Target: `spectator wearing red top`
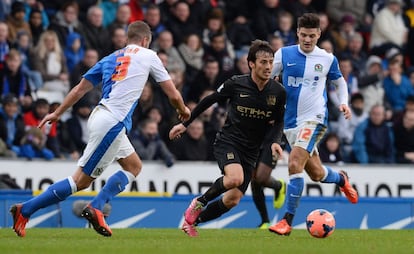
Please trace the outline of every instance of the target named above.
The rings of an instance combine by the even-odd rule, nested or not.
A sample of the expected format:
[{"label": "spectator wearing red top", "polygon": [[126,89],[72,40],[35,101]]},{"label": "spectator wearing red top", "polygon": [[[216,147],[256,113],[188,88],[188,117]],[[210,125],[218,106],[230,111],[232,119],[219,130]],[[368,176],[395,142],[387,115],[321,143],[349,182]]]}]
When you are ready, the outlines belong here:
[{"label": "spectator wearing red top", "polygon": [[130,18],[129,21],[131,23],[135,21],[140,21],[144,20],[144,12],[139,0],[130,0],[128,5],[129,5],[131,12]]},{"label": "spectator wearing red top", "polygon": [[[34,101],[33,109],[25,113],[23,117],[26,128],[26,131],[37,127],[44,116],[46,116],[49,112],[50,105],[46,99],[41,98]],[[60,151],[59,146],[57,140],[57,128],[56,123],[52,123],[44,126],[41,128],[42,135],[47,137],[45,143],[45,147],[52,151],[54,157],[60,156]]]}]

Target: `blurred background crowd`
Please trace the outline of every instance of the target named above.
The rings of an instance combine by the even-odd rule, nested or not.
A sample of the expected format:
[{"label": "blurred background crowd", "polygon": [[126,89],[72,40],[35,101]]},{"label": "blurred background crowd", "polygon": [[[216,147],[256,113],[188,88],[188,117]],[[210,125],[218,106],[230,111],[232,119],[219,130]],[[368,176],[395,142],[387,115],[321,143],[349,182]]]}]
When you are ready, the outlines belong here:
[{"label": "blurred background crowd", "polygon": [[[126,30],[129,23],[138,20],[145,20],[152,28],[153,38],[150,48],[156,51],[190,108],[194,107],[200,99],[216,90],[221,82],[233,75],[248,74],[247,53],[251,41],[255,39],[267,40],[275,50],[296,43],[296,19],[306,12],[319,13],[322,33],[318,46],[338,57],[340,68],[348,85],[350,104],[353,114],[351,121],[345,121],[337,108],[336,87],[327,82],[329,117],[329,133],[319,147],[322,161],[334,163],[414,163],[414,0],[202,0],[166,0],[162,1],[140,0],[1,0],[0,8],[0,156],[9,158],[77,160],[88,141],[87,118],[99,100],[101,93],[99,85],[79,102],[59,121],[39,130],[36,126],[43,117],[58,106],[70,89],[79,82],[83,74],[101,58],[126,45]],[[149,78],[133,116],[133,129],[128,135],[142,160],[161,160],[169,167],[179,160],[213,161],[212,146],[216,133],[224,123],[227,105],[213,105],[191,124],[183,137],[175,141],[168,140],[168,130],[177,122],[176,113],[156,82]]]}]

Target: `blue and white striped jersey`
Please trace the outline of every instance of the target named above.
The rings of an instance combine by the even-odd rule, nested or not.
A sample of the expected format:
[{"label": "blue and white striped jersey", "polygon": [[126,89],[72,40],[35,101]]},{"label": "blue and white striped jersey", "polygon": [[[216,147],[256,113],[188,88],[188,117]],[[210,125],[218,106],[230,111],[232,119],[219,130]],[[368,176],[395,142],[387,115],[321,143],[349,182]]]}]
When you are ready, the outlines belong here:
[{"label": "blue and white striped jersey", "polygon": [[141,95],[143,89],[150,75],[154,78],[156,82],[162,82],[171,79],[156,53],[152,50],[131,44],[122,49],[118,50],[102,59],[86,73],[82,76],[96,86],[102,81],[102,96],[100,103],[109,109],[120,122],[123,122],[128,131],[131,127],[131,117]]},{"label": "blue and white striped jersey", "polygon": [[293,128],[307,121],[315,121],[322,124],[327,125],[328,114],[327,105],[327,98],[326,83],[327,79],[333,81],[338,80],[345,82],[339,69],[338,62],[335,56],[316,46],[314,50],[310,53],[303,52],[297,44],[279,49],[275,54],[272,75],[273,77],[278,76],[282,71],[282,81],[287,93],[285,117],[285,129]]}]

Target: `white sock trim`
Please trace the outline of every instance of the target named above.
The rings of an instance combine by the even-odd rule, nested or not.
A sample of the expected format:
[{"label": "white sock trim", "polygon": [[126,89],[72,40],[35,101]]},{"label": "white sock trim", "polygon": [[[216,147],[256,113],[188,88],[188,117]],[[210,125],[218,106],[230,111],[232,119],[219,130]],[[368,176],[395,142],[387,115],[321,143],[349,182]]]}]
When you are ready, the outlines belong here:
[{"label": "white sock trim", "polygon": [[302,178],[304,178],[304,173],[303,172],[301,173],[294,174],[289,176],[289,179]]},{"label": "white sock trim", "polygon": [[133,181],[134,181],[135,177],[136,178],[131,172],[121,169],[120,171],[125,174],[125,175],[128,179],[128,181],[129,183]]},{"label": "white sock trim", "polygon": [[326,166],[322,165],[323,170],[324,168],[325,173],[324,177],[319,181],[321,182],[323,181],[327,178],[328,174],[328,170]]},{"label": "white sock trim", "polygon": [[77,187],[75,182],[74,181],[72,176],[70,176],[67,178],[69,183],[70,184],[72,193],[76,193],[77,191]]}]

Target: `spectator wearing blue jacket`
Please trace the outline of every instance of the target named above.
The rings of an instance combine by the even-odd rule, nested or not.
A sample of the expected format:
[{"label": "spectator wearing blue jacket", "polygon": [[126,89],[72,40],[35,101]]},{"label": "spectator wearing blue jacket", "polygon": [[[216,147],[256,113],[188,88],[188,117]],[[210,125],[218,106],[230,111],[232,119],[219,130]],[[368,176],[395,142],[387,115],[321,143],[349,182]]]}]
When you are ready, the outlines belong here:
[{"label": "spectator wearing blue jacket", "polygon": [[385,110],[383,106],[379,105],[374,105],[370,111],[369,118],[358,125],[355,131],[353,141],[352,143],[353,153],[357,163],[365,164],[370,163],[394,163],[394,139],[392,129],[385,121]]},{"label": "spectator wearing blue jacket", "polygon": [[83,40],[82,36],[78,33],[74,32],[70,32],[72,33],[69,33],[66,39],[66,45],[64,50],[64,54],[66,59],[67,67],[68,67],[69,73],[71,73],[75,66],[83,59],[85,52],[85,50],[83,44]]},{"label": "spectator wearing blue jacket", "polygon": [[410,82],[410,81],[406,75],[402,74],[403,70],[400,62],[392,60],[389,64],[388,68],[389,74],[383,81],[383,85],[386,99],[389,103],[394,113],[400,112],[404,110],[406,100],[409,96],[414,95],[414,89]]},{"label": "spectator wearing blue jacket", "polygon": [[117,10],[120,4],[118,0],[103,0],[99,5],[103,12],[103,20],[102,22],[104,27],[108,27],[115,19]]},{"label": "spectator wearing blue jacket", "polygon": [[29,22],[30,17],[30,13],[31,13],[33,9],[37,10],[41,13],[42,21],[43,28],[46,29],[49,25],[50,24],[48,15],[47,14],[42,3],[40,1],[34,0],[29,0],[31,1],[27,1],[23,2],[25,10],[25,21],[28,22]]},{"label": "spectator wearing blue jacket", "polygon": [[9,94],[2,99],[1,103],[2,107],[0,107],[0,143],[3,143],[4,148],[0,148],[0,156],[13,157],[20,153],[21,141],[25,133],[25,125],[22,116],[19,110],[19,103],[17,98],[13,95]]}]

